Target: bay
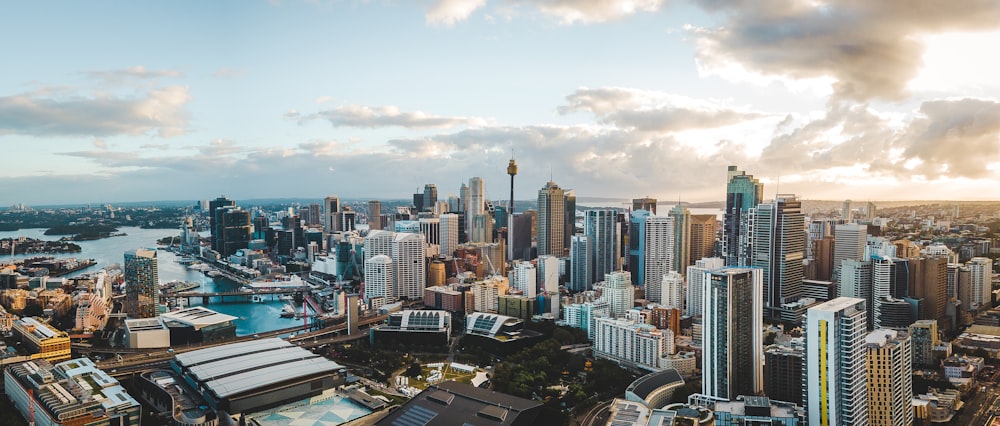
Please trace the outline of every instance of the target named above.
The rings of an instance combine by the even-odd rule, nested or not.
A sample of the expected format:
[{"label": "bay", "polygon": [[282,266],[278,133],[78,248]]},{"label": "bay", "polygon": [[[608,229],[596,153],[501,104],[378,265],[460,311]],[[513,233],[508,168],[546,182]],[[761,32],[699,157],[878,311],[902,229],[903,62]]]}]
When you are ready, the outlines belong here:
[{"label": "bay", "polygon": [[[157,248],[156,241],[161,238],[179,235],[179,231],[170,229],[145,229],[134,227],[123,227],[118,230],[128,235],[75,243],[81,247],[81,253],[42,255],[37,254],[12,256],[16,259],[41,256],[51,256],[57,258],[77,258],[94,259],[98,264],[65,276],[72,277],[95,272],[112,264],[124,264],[124,252],[139,248]],[[224,303],[219,303],[219,298],[210,298],[207,308],[236,317],[237,335],[247,335],[291,327],[303,322],[292,318],[280,318],[280,312],[285,303],[276,297],[267,296],[264,303],[231,302],[231,297]],[[191,291],[208,292],[233,290],[238,288],[239,284],[224,278],[213,279],[198,271],[191,270],[179,263],[177,255],[165,250],[157,250],[159,282],[163,283],[175,280],[196,282],[202,285]],[[56,240],[61,236],[46,236],[43,227],[13,231],[0,232],[0,239],[24,237],[50,241]],[[0,263],[7,263],[11,261],[10,253],[0,254]],[[193,298],[192,305],[202,305],[201,298]]]}]

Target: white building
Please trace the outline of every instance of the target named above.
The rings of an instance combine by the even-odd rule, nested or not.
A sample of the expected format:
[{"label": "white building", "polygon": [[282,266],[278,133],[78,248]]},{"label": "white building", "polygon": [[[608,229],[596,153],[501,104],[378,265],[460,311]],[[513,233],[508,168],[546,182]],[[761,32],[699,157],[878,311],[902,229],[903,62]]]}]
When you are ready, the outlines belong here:
[{"label": "white building", "polygon": [[365,302],[371,306],[371,301],[377,300],[381,299],[381,305],[392,303],[396,300],[394,287],[393,272],[393,261],[388,255],[378,255],[368,259],[365,263],[365,267],[364,274],[365,278],[363,298]]},{"label": "white building", "polygon": [[869,423],[866,358],[867,312],[865,299],[840,297],[808,309],[806,316],[806,399],[809,424],[837,426],[860,425]]},{"label": "white building", "polygon": [[608,303],[610,316],[614,318],[619,318],[625,315],[626,311],[632,308],[635,302],[634,293],[634,288],[631,282],[631,276],[629,272],[625,271],[615,271],[605,275],[605,281],[599,283],[595,286],[601,287],[602,291],[600,298]]},{"label": "white building", "polygon": [[687,315],[694,317],[703,315],[704,291],[705,281],[708,277],[705,272],[721,268],[726,264],[724,258],[704,258],[696,261],[694,266],[688,266],[687,275],[688,286],[686,294],[687,302]]},{"label": "white building", "polygon": [[439,236],[440,252],[448,257],[452,256],[459,243],[459,218],[458,214],[448,213],[440,215],[439,220]]},{"label": "white building", "polygon": [[426,286],[426,249],[423,235],[418,234],[400,233],[393,238],[391,246],[393,265],[394,290],[397,300],[404,298],[410,300],[422,299],[423,291]]},{"label": "white building", "polygon": [[366,262],[374,256],[381,255],[392,256],[392,242],[395,236],[394,232],[382,230],[375,230],[369,232],[364,239],[364,261]]},{"label": "white building", "polygon": [[523,295],[530,297],[535,297],[537,293],[537,278],[538,274],[534,265],[529,262],[522,261],[514,263],[514,267],[511,273],[511,289],[521,291]]},{"label": "white building", "polygon": [[664,368],[661,361],[664,357],[673,352],[673,333],[668,329],[660,330],[649,324],[638,324],[627,320],[598,317],[595,322],[596,331],[593,346],[593,351],[595,356],[653,371],[658,371]]},{"label": "white building", "polygon": [[970,293],[969,297],[970,309],[977,309],[980,307],[987,306],[991,303],[992,285],[991,281],[992,277],[992,264],[991,259],[983,257],[973,257],[966,265],[970,272],[969,277],[969,281]]},{"label": "white building", "polygon": [[646,218],[645,237],[644,243],[645,249],[644,275],[645,279],[644,287],[647,300],[654,302],[661,302],[662,288],[661,283],[664,275],[670,271],[674,262],[674,242],[675,234],[674,218],[667,216],[657,216],[651,215]]},{"label": "white building", "polygon": [[679,272],[672,270],[663,276],[661,282],[662,293],[660,299],[661,305],[676,308],[680,310],[684,310],[685,297],[684,278]]},{"label": "white building", "polygon": [[589,340],[594,340],[596,318],[601,317],[609,317],[609,306],[607,302],[602,300],[596,301],[570,304],[563,307],[563,318],[562,323],[568,326],[585,330]]},{"label": "white building", "polygon": [[537,263],[537,282],[539,290],[546,292],[558,292],[560,272],[560,259],[551,255],[538,256]]}]

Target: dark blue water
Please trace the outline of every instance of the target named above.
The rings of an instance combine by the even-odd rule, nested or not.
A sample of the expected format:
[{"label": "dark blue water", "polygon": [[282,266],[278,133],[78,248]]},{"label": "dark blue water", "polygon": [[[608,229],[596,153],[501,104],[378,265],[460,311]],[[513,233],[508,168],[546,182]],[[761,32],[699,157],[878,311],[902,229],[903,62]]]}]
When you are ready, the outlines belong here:
[{"label": "dark blue water", "polygon": [[[79,253],[50,255],[59,258],[76,257],[96,260],[98,265],[67,275],[72,277],[97,271],[112,264],[122,264],[124,252],[138,248],[155,248],[157,239],[178,235],[180,231],[165,229],[145,229],[129,227],[124,227],[119,229],[128,236],[106,238],[100,240],[76,242],[83,250]],[[263,303],[231,303],[231,298],[227,298],[227,303],[219,303],[219,298],[212,298],[206,306],[216,311],[237,317],[237,335],[246,335],[290,327],[301,324],[302,320],[279,317],[280,312],[285,303],[268,295],[268,299]],[[169,251],[157,250],[159,279],[161,283],[176,280],[200,283],[201,287],[191,290],[210,292],[237,289],[239,284],[224,278],[213,279],[198,271],[191,270],[177,262],[177,256]],[[0,232],[0,238],[15,238],[21,236],[42,240],[57,240],[59,236],[44,236],[45,229],[23,229],[18,231]],[[0,263],[5,263],[11,260],[9,253],[0,253]],[[39,256],[38,254],[26,255],[16,255],[14,259]],[[201,299],[192,300],[192,305],[201,305]]]}]

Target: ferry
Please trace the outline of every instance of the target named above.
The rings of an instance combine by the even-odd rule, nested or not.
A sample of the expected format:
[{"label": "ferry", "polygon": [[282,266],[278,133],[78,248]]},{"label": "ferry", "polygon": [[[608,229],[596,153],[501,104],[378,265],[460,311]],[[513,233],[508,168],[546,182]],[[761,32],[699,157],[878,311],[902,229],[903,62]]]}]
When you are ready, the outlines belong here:
[{"label": "ferry", "polygon": [[282,309],[280,316],[284,318],[290,318],[294,317],[296,313],[294,307],[290,304],[285,304],[283,308]]},{"label": "ferry", "polygon": [[309,284],[296,275],[288,275],[271,279],[257,280],[249,282],[247,286],[254,289],[281,289],[307,287]]},{"label": "ferry", "polygon": [[198,260],[197,259],[191,256],[184,256],[179,259],[178,262],[179,263],[183,265],[189,265],[194,263]]}]

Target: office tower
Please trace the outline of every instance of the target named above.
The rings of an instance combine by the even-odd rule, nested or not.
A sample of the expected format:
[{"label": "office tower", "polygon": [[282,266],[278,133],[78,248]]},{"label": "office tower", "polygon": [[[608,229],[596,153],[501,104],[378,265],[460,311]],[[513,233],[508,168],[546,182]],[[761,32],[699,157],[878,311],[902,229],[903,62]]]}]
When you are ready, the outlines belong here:
[{"label": "office tower", "polygon": [[840,297],[846,297],[859,298],[866,301],[866,307],[869,319],[874,314],[872,305],[873,295],[873,287],[872,283],[873,275],[873,266],[871,261],[860,261],[851,259],[847,259],[842,262],[841,276],[841,280],[838,286],[838,293]]},{"label": "office tower", "polygon": [[373,257],[365,261],[364,278],[365,279],[363,293],[365,303],[370,307],[375,308],[375,305],[383,305],[395,302],[396,298],[396,293],[394,288],[393,267],[393,261],[388,255],[380,254]]},{"label": "office tower", "polygon": [[[563,247],[565,251],[569,251],[571,237],[577,233],[576,224],[576,200],[575,191],[571,189],[564,189],[564,220],[563,243]],[[564,256],[564,254],[559,256]]]},{"label": "office tower", "polygon": [[835,238],[833,259],[834,281],[839,281],[839,273],[842,261],[849,259],[858,260],[862,260],[867,242],[867,226],[860,224],[851,223],[847,224],[841,224],[836,226],[834,236]]},{"label": "office tower", "polygon": [[423,234],[399,233],[394,236],[391,246],[393,265],[393,277],[395,281],[394,289],[397,299],[413,300],[422,298],[424,289],[426,285],[426,249]]},{"label": "office tower", "polygon": [[305,211],[307,211],[309,215],[309,219],[306,223],[310,226],[320,226],[322,223],[322,217],[320,205],[317,203],[311,203]]},{"label": "office tower", "polygon": [[248,243],[252,239],[253,229],[250,216],[250,212],[237,207],[222,207],[216,210],[217,216],[217,226],[221,233],[216,239],[219,245],[218,252],[225,257],[235,254],[237,250],[248,248]]},{"label": "office tower", "polygon": [[417,193],[412,194],[412,205],[415,212],[420,212],[424,211],[424,198],[422,193],[417,192]]},{"label": "office tower", "polygon": [[339,215],[339,227],[338,231],[343,232],[348,232],[355,231],[357,222],[357,216],[356,212],[352,210],[350,206],[344,206],[342,210]]},{"label": "office tower", "polygon": [[965,264],[969,270],[969,285],[970,289],[969,302],[969,310],[977,310],[981,308],[990,306],[991,302],[992,286],[991,288],[992,265],[991,259],[983,257],[973,257]]},{"label": "office tower", "polygon": [[153,250],[143,249],[136,249],[124,252],[124,277],[126,288],[126,311],[129,317],[134,319],[143,318],[153,318],[158,316],[159,298],[157,252]]},{"label": "office tower", "polygon": [[841,210],[841,217],[847,222],[853,222],[853,213],[851,207],[851,200],[848,199],[843,202],[843,206]]},{"label": "office tower", "polygon": [[[709,215],[690,215],[690,228],[689,265],[693,265],[697,260],[705,258],[713,257],[716,233],[717,219],[715,215],[707,214]],[[684,273],[685,277],[688,274]]]},{"label": "office tower", "polygon": [[637,198],[632,200],[632,211],[642,210],[646,210],[655,215],[656,213],[657,199],[648,197],[641,198]]},{"label": "office tower", "polygon": [[804,257],[806,235],[804,221],[804,216],[801,212],[801,204],[793,194],[779,194],[773,203],[759,204],[753,213],[752,266],[761,268],[763,272],[765,310],[769,318],[779,318],[783,304],[796,301],[801,297],[801,283],[804,277],[802,261]]},{"label": "office tower", "polygon": [[913,397],[912,384],[912,351],[910,337],[904,332],[894,330],[878,329],[866,335],[867,357],[867,382],[869,425],[876,426],[909,426],[913,424],[913,411],[911,401]]},{"label": "office tower", "polygon": [[[507,228],[508,226],[509,215],[508,214],[508,206],[494,206],[494,211],[492,217],[494,224],[494,228],[497,232],[497,235],[499,235],[499,231],[503,228]],[[504,235],[504,239],[506,242],[506,235]]]},{"label": "office tower", "polygon": [[691,216],[690,211],[679,204],[678,204],[668,212],[668,215],[674,219],[674,246],[673,251],[674,255],[671,269],[678,272],[683,276],[686,274],[686,268],[690,265],[691,227]]},{"label": "office tower", "polygon": [[537,285],[538,273],[536,268],[532,263],[524,261],[514,263],[510,281],[511,289],[520,291],[524,295],[530,297],[535,297],[537,293],[538,283]]},{"label": "office tower", "polygon": [[909,293],[914,299],[923,300],[922,308],[918,314],[918,319],[939,320],[945,317],[948,298],[947,291],[947,258],[935,258],[921,257],[909,259],[912,266],[912,287]]},{"label": "office tower", "polygon": [[554,182],[549,181],[543,188],[538,191],[538,206],[537,239],[538,256],[547,255],[564,256],[564,238],[566,214],[565,207],[566,196],[563,190]]},{"label": "office tower", "polygon": [[468,216],[471,220],[471,224],[469,228],[471,232],[468,236],[469,238],[469,242],[476,243],[489,243],[493,241],[492,233],[493,235],[492,217],[487,213],[479,214],[472,216]]},{"label": "office tower", "polygon": [[395,236],[394,232],[383,230],[371,231],[364,237],[364,262],[366,262],[373,257],[379,255],[384,255],[392,257],[392,243]]},{"label": "office tower", "polygon": [[806,318],[806,378],[805,397],[809,425],[847,426],[868,424],[869,418],[868,410],[867,373],[865,338],[867,334],[867,310],[864,299],[841,297],[807,309]]},{"label": "office tower", "polygon": [[[617,213],[613,210],[588,210],[584,212],[584,233],[592,248],[590,255],[589,265],[591,269],[588,275],[592,281],[596,277],[602,277],[606,274],[619,269],[618,260],[620,256],[619,236],[621,232],[620,224],[617,220]],[[588,288],[593,281],[587,283]]]},{"label": "office tower", "polygon": [[870,201],[866,203],[865,212],[865,218],[868,223],[872,223],[876,217],[876,208],[875,204]]},{"label": "office tower", "polygon": [[713,270],[719,269],[725,267],[725,261],[721,258],[704,258],[696,261],[694,265],[688,268],[687,279],[688,286],[686,294],[686,312],[688,316],[697,317],[703,315],[704,301],[704,290],[709,276],[707,273]]},{"label": "office tower", "polygon": [[551,255],[538,256],[537,262],[538,276],[538,287],[540,291],[547,292],[554,292],[558,293],[561,275],[565,275],[565,271],[560,273],[561,263],[561,259]]},{"label": "office tower", "polygon": [[[645,210],[639,210],[631,213],[629,229],[629,268],[633,275],[635,285],[645,288],[648,296],[651,291],[659,292],[659,282],[663,274],[669,271],[673,260],[673,218],[655,216]],[[653,288],[649,288],[649,282],[653,284]]]},{"label": "office tower", "polygon": [[594,249],[591,237],[587,235],[573,235],[571,242],[571,247],[570,254],[572,271],[570,275],[570,283],[569,290],[572,292],[577,292],[589,290],[593,282],[593,278],[592,271],[597,269],[592,266],[593,253]]},{"label": "office tower", "polygon": [[774,400],[790,402],[801,404],[803,400],[803,381],[804,351],[801,344],[793,343],[789,345],[772,345],[766,348],[764,352],[764,393],[770,398]]},{"label": "office tower", "polygon": [[367,213],[369,229],[372,230],[379,230],[383,229],[383,226],[381,218],[382,210],[381,202],[377,200],[369,200],[368,203],[368,208]]},{"label": "office tower", "polygon": [[626,311],[632,308],[634,304],[634,287],[631,281],[630,273],[625,271],[615,271],[605,275],[605,280],[595,286],[601,286],[603,289],[600,299],[606,301],[609,307],[609,315],[615,318],[623,317]]},{"label": "office tower", "polygon": [[462,183],[460,188],[459,203],[459,208],[460,209],[456,210],[464,213],[468,211],[469,201],[469,188],[466,183]]},{"label": "office tower", "polygon": [[763,200],[763,185],[751,175],[738,170],[736,166],[729,166],[727,172],[727,185],[726,206],[724,214],[722,251],[727,266],[749,266],[752,253],[749,214],[750,210],[757,207]]},{"label": "office tower", "polygon": [[763,367],[762,338],[763,328],[762,271],[756,268],[729,267],[707,272],[704,294],[702,375],[702,393],[711,396],[733,400],[740,395],[757,395],[763,391]]},{"label": "office tower", "polygon": [[458,197],[453,195],[449,195],[448,200],[448,211],[453,212],[462,212],[462,199]]},{"label": "office tower", "polygon": [[683,310],[685,301],[684,284],[684,277],[678,271],[670,271],[662,276],[661,285],[661,290],[660,303],[665,306]]},{"label": "office tower", "polygon": [[833,271],[834,267],[833,263],[835,242],[833,237],[828,236],[813,242],[813,246],[811,266],[811,277],[806,278],[817,280],[828,281],[833,281]]},{"label": "office tower", "polygon": [[459,215],[452,213],[441,214],[438,219],[439,223],[439,237],[438,242],[440,245],[440,253],[448,257],[453,256],[454,252],[458,245],[459,223]]},{"label": "office tower", "polygon": [[509,239],[508,256],[511,260],[528,260],[532,258],[531,251],[531,241],[534,228],[532,224],[532,215],[525,213],[516,213],[510,217],[510,222],[508,225],[508,235]]},{"label": "office tower", "polygon": [[[904,319],[910,317],[908,305],[900,299],[908,296],[907,291],[910,277],[909,270],[909,263],[904,259],[875,255],[871,257],[872,271],[872,320],[873,328],[885,328],[898,326],[907,327],[911,322]],[[883,321],[889,316],[883,306],[887,304],[892,304],[894,300],[903,303],[904,318],[891,325]]]},{"label": "office tower", "polygon": [[438,192],[435,184],[425,184],[423,191],[422,198],[422,205],[423,209],[419,211],[429,210],[433,210],[437,204],[438,196]]},{"label": "office tower", "polygon": [[324,198],[324,214],[326,215],[326,219],[324,223],[324,231],[328,234],[341,231],[339,222],[340,218],[341,205],[339,197],[331,195]]},{"label": "office tower", "polygon": [[[485,191],[484,180],[480,177],[471,177],[469,181],[467,192],[466,213],[467,228],[470,241],[474,241],[472,237],[475,233],[473,226],[476,215],[486,215],[485,204]],[[481,236],[484,231],[480,231]]]},{"label": "office tower", "polygon": [[220,222],[221,222],[221,212],[217,213],[217,210],[221,208],[235,207],[235,201],[229,199],[224,196],[221,196],[216,199],[209,202],[209,210],[210,228],[212,237],[211,244],[212,249],[216,251],[221,251],[221,237],[223,233]]},{"label": "office tower", "polygon": [[645,370],[659,371],[664,369],[663,364],[666,356],[674,351],[674,337],[671,329],[660,330],[649,324],[638,324],[630,320],[601,317],[595,319],[595,334],[593,346],[594,355],[599,358],[604,358],[626,365],[639,367]]},{"label": "office tower", "polygon": [[936,320],[918,320],[909,326],[908,330],[911,338],[912,352],[912,362],[915,367],[929,367],[938,368],[938,361],[934,355],[934,348],[942,344],[938,332],[938,324]]}]

